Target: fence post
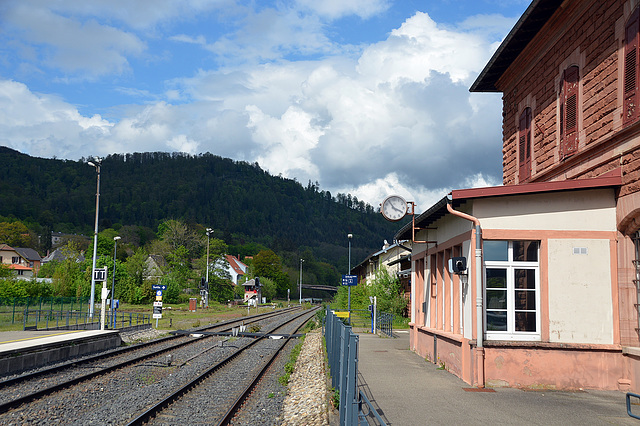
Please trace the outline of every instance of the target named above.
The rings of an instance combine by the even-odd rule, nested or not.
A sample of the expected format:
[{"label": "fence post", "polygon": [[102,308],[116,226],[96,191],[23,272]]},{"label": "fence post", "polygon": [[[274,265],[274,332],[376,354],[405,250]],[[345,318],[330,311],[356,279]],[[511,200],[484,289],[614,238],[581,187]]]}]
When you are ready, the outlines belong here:
[{"label": "fence post", "polygon": [[348,358],[347,365],[348,363],[346,385],[347,417],[347,425],[357,425],[359,408],[357,386],[357,371],[358,355],[357,357],[359,336],[349,330]]},{"label": "fence post", "polygon": [[12,317],[12,324],[14,324],[15,316],[16,299],[14,296],[13,310]]}]

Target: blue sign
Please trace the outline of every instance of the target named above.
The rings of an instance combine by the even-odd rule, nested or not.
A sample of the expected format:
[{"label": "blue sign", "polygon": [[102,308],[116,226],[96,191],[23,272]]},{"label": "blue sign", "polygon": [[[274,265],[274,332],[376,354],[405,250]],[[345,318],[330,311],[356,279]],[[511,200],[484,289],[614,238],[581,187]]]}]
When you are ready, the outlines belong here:
[{"label": "blue sign", "polygon": [[359,278],[355,275],[343,275],[342,278],[342,285],[345,286],[356,286],[357,284],[357,278]]},{"label": "blue sign", "polygon": [[152,285],[152,290],[166,290],[167,286],[165,285]]}]

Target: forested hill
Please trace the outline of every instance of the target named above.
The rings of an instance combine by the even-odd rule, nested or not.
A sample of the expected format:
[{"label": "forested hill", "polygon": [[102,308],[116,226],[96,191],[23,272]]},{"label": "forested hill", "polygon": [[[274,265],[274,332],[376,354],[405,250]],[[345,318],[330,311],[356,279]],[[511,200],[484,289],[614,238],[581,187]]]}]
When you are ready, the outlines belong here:
[{"label": "forested hill", "polygon": [[[235,161],[210,154],[194,155],[155,152],[107,156],[102,162],[100,197],[100,228],[109,227],[119,224],[145,226],[155,230],[160,222],[166,219],[178,219],[211,227],[224,233],[224,239],[239,238],[262,243],[276,250],[296,251],[302,246],[312,248],[315,256],[335,264],[337,254],[344,259],[348,233],[353,233],[352,264],[360,261],[368,254],[380,247],[384,239],[391,240],[399,225],[387,222],[370,206],[349,195],[339,194],[335,196],[311,183],[305,187],[294,180],[271,176],[256,164]],[[0,146],[0,216],[13,217],[57,231],[92,233],[95,210],[96,172],[85,160],[76,161],[36,158]]]}]

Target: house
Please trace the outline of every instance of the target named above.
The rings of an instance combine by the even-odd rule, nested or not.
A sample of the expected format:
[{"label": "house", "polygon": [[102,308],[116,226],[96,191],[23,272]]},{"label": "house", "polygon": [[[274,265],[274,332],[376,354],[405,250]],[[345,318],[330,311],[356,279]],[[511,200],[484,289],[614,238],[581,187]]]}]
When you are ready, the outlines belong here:
[{"label": "house", "polygon": [[[471,87],[472,92],[503,92],[503,186],[455,190],[415,218],[415,227],[410,223],[397,232],[395,239],[413,238],[412,261],[411,349],[476,386],[506,386],[563,389],[594,388],[640,391],[640,321],[638,313],[640,265],[640,90],[640,23],[638,0],[568,0],[562,1],[534,0],[513,28]],[[449,259],[464,257],[465,267],[449,268]]]},{"label": "house", "polygon": [[248,266],[242,262],[234,256],[230,255],[224,255],[227,262],[225,266],[227,271],[231,277],[231,282],[235,285],[239,284],[240,280],[247,272]]},{"label": "house", "polygon": [[382,249],[370,255],[359,264],[352,268],[350,273],[358,276],[358,283],[363,284],[370,280],[374,279],[375,275],[380,268],[384,268],[393,276],[397,276],[402,285],[404,295],[407,300],[410,298],[411,280],[411,249],[407,246],[408,242],[405,240],[399,242],[395,241],[390,245],[385,239]]},{"label": "house", "polygon": [[162,255],[150,254],[145,261],[145,279],[157,280],[164,276],[168,268],[168,264],[165,259]]},{"label": "house", "polygon": [[39,254],[35,250],[28,248],[13,248],[5,244],[0,244],[0,263],[7,265],[11,269],[15,271],[17,276],[23,278],[28,278],[35,277],[41,265],[42,260]]}]

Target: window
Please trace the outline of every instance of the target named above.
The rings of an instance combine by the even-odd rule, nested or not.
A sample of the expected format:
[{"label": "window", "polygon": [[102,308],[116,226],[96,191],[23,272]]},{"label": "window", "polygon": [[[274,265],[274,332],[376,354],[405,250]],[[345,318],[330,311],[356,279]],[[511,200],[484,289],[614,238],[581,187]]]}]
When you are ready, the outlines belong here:
[{"label": "window", "polygon": [[519,123],[519,182],[525,182],[531,175],[531,131],[532,113],[531,108],[526,107],[520,116]]},{"label": "window", "polygon": [[485,265],[485,330],[487,339],[500,340],[540,340],[539,277],[539,241],[496,241],[486,240],[483,242]]},{"label": "window", "polygon": [[20,262],[20,257],[12,257],[12,264],[19,264]]},{"label": "window", "polygon": [[636,8],[627,22],[625,29],[624,71],[623,119],[623,124],[625,125],[636,121],[638,117],[638,100],[639,92],[638,88],[639,72],[639,33],[640,29],[639,20],[639,8]]},{"label": "window", "polygon": [[560,153],[562,159],[573,154],[577,151],[578,143],[578,126],[579,88],[579,68],[575,65],[569,67],[564,71],[560,91]]}]

